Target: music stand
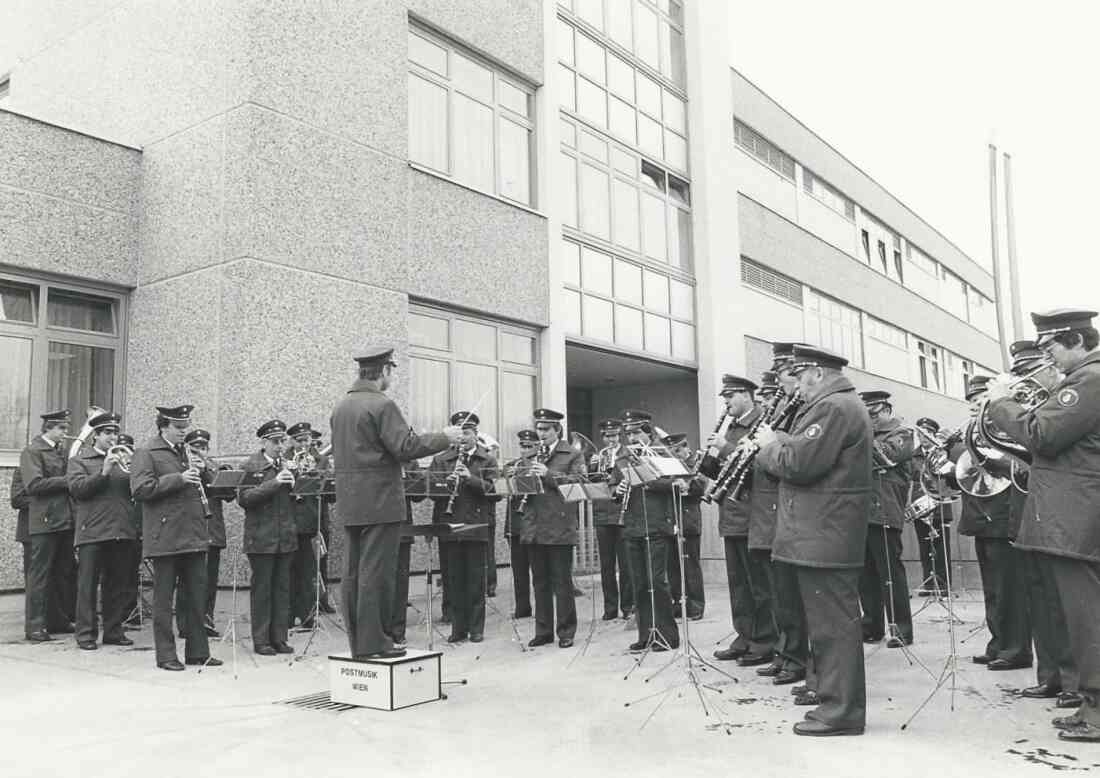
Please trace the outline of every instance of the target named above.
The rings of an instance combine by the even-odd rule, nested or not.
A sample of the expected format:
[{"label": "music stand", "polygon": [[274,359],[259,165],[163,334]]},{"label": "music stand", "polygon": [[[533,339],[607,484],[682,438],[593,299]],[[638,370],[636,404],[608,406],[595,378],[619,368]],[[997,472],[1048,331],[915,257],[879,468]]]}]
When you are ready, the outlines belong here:
[{"label": "music stand", "polygon": [[405,525],[402,530],[407,536],[416,537],[422,537],[428,545],[428,561],[425,567],[426,600],[426,616],[427,650],[434,650],[433,597],[432,579],[433,573],[431,562],[433,546],[433,542],[440,537],[464,535],[475,537],[478,532],[487,538],[487,532],[488,524],[460,524],[432,523],[424,524]]},{"label": "music stand", "polygon": [[335,496],[335,487],[334,472],[318,472],[299,475],[291,491],[293,495],[303,498],[315,498],[317,502],[317,521],[314,545],[315,569],[315,600],[311,615],[312,624],[309,637],[299,654],[291,655],[289,665],[293,666],[295,662],[305,658],[318,631],[325,629],[320,608],[320,597],[325,586],[321,572],[321,559],[327,551],[321,531],[321,521],[326,499]]}]

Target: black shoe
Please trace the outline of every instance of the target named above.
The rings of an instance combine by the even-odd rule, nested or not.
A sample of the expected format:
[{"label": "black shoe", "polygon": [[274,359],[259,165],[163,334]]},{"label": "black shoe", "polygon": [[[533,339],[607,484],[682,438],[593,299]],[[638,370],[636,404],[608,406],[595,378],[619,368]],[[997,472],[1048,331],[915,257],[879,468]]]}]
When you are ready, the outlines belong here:
[{"label": "black shoe", "polygon": [[49,629],[49,632],[56,634],[75,634],[76,630],[75,623],[71,622],[67,622],[59,627]]},{"label": "black shoe", "polygon": [[158,662],[157,667],[164,670],[173,671],[182,671],[186,668],[176,659],[163,662]]},{"label": "black shoe", "polygon": [[668,651],[668,650],[677,648],[678,646],[674,646],[666,647],[663,643],[654,642],[650,649],[652,652],[657,653]]},{"label": "black shoe", "polygon": [[98,644],[94,641],[78,641],[77,645],[81,650],[85,650],[89,651],[98,649]]},{"label": "black shoe", "polygon": [[864,727],[852,727],[848,728],[836,727],[814,720],[808,720],[796,723],[793,727],[793,734],[807,736],[829,736],[862,735],[864,732]]},{"label": "black shoe", "polygon": [[994,658],[984,654],[980,654],[972,657],[972,662],[978,664],[989,664]]},{"label": "black shoe", "polygon": [[1100,742],[1100,728],[1082,721],[1080,726],[1070,729],[1064,729],[1058,732],[1059,740],[1083,742]]},{"label": "black shoe", "polygon": [[625,620],[629,620],[634,614],[634,608],[624,608],[622,612],[622,618]]},{"label": "black shoe", "polygon": [[26,640],[30,642],[39,643],[53,641],[54,639],[50,633],[44,630],[41,630],[26,634]]},{"label": "black shoe", "polygon": [[294,649],[286,643],[273,643],[272,646],[274,650],[277,654],[294,654]]},{"label": "black shoe", "polygon": [[185,659],[185,665],[196,666],[201,666],[212,667],[223,666],[223,661],[213,657],[209,657],[204,659],[194,658]]},{"label": "black shoe", "polygon": [[529,608],[524,610],[518,610],[513,613],[513,618],[518,619],[528,618],[532,617],[532,612]]},{"label": "black shoe", "polygon": [[689,612],[687,618],[691,621],[698,621],[703,619],[703,612],[693,613]]},{"label": "black shoe", "polygon": [[105,645],[130,646],[134,645],[134,641],[124,636],[122,636],[115,638],[104,638],[102,642]]},{"label": "black shoe", "polygon": [[496,592],[496,588],[497,587],[493,586],[488,588],[486,595],[489,598],[495,598],[497,593]]},{"label": "black shoe", "polygon": [[459,643],[464,642],[468,639],[468,635],[456,633],[453,633],[446,639],[448,643]]},{"label": "black shoe", "polygon": [[819,697],[815,691],[808,690],[803,694],[796,695],[794,699],[794,704],[798,706],[815,706],[820,705],[821,702]]},{"label": "black shoe", "polygon": [[628,650],[633,653],[637,653],[641,652],[645,650],[647,646],[647,641],[636,641],[628,646]]},{"label": "black shoe", "polygon": [[1058,698],[1062,692],[1061,687],[1053,684],[1039,684],[1034,686],[1025,688],[1020,691],[1022,697],[1035,699]]},{"label": "black shoe", "polygon": [[209,626],[204,627],[205,633],[208,637],[215,638],[219,638],[222,636],[220,632],[213,627]]},{"label": "black shoe", "polygon": [[482,633],[471,633],[469,639],[471,643],[479,643],[484,641],[484,637]]},{"label": "black shoe", "polygon": [[262,645],[264,646],[255,647],[254,652],[259,655],[269,656],[273,656],[277,653],[274,647],[267,645]]},{"label": "black shoe", "polygon": [[1056,707],[1065,709],[1072,708],[1079,708],[1083,702],[1083,698],[1078,692],[1068,691],[1064,691],[1057,697]]},{"label": "black shoe", "polygon": [[758,668],[755,672],[758,676],[767,677],[777,677],[784,671],[781,666],[774,664],[770,664],[767,666]]},{"label": "black shoe", "polygon": [[537,635],[528,642],[528,647],[532,647],[532,648],[551,643],[555,640],[552,635]]},{"label": "black shoe", "polygon": [[773,685],[785,685],[794,683],[805,679],[806,674],[804,670],[795,670],[783,669],[772,680]]},{"label": "black shoe", "polygon": [[314,618],[310,617],[301,622],[300,627],[303,629],[307,629],[311,630],[315,627],[315,622]]},{"label": "black shoe", "polygon": [[731,646],[730,648],[717,650],[713,652],[713,656],[720,661],[727,661],[739,659],[747,653],[747,649],[735,648]]},{"label": "black shoe", "polygon": [[912,638],[906,639],[896,636],[892,636],[886,640],[886,648],[900,648],[903,646],[911,645],[913,641]]},{"label": "black shoe", "polygon": [[1078,715],[1074,714],[1069,716],[1057,717],[1052,720],[1052,724],[1055,728],[1065,730],[1074,729],[1083,725],[1084,721]]},{"label": "black shoe", "polygon": [[361,656],[354,657],[358,659],[364,658],[369,659],[393,659],[405,656],[408,652],[404,649],[400,649],[394,648],[389,650],[371,653]]},{"label": "black shoe", "polygon": [[801,684],[791,688],[790,693],[796,696],[805,695],[811,691],[806,684]]},{"label": "black shoe", "polygon": [[746,653],[737,660],[739,666],[747,667],[770,663],[772,658],[772,652],[759,653],[751,651]]},{"label": "black shoe", "polygon": [[321,597],[319,605],[321,612],[327,614],[335,614],[336,610],[331,603],[326,595]]},{"label": "black shoe", "polygon": [[586,596],[584,592],[579,586],[573,585],[573,593],[574,597],[581,597]]},{"label": "black shoe", "polygon": [[1012,661],[998,658],[994,659],[987,663],[987,670],[994,671],[1000,671],[1022,669],[1030,668],[1032,665],[1032,661]]},{"label": "black shoe", "polygon": [[558,642],[560,648],[571,648],[574,644],[574,640],[571,638],[561,638]]},{"label": "black shoe", "polygon": [[862,639],[864,643],[869,644],[873,644],[878,643],[882,641],[884,636],[879,636],[877,637],[868,635],[864,635]]},{"label": "black shoe", "polygon": [[602,621],[609,621],[614,620],[618,618],[618,613],[614,611],[610,612],[605,612],[602,616]]},{"label": "black shoe", "polygon": [[675,618],[680,618],[682,614],[682,609],[680,603],[674,603],[673,608],[672,616]]}]

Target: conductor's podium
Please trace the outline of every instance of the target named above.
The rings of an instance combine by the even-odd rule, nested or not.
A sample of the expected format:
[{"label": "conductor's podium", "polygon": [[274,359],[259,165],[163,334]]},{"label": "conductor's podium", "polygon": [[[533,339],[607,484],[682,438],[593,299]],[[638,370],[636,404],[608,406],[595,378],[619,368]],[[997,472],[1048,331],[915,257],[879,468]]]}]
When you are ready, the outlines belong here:
[{"label": "conductor's podium", "polygon": [[354,659],[347,653],[330,655],[330,695],[333,702],[383,710],[392,711],[442,699],[441,678],[441,652],[409,649],[405,656],[392,659]]}]

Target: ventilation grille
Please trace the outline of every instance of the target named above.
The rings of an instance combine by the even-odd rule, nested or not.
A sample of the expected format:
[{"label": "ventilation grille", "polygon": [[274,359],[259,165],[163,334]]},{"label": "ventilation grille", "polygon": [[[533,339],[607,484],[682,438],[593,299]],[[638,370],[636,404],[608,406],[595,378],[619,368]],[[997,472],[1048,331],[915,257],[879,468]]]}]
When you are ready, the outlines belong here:
[{"label": "ventilation grille", "polygon": [[743,283],[752,286],[801,306],[803,302],[802,288],[801,284],[793,279],[777,273],[743,257],[741,261],[741,279]]}]

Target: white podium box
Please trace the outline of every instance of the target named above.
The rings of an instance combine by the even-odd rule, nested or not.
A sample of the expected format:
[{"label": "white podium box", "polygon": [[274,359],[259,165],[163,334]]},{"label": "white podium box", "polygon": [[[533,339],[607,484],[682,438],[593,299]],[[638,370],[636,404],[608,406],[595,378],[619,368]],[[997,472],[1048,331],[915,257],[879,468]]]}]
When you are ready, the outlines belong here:
[{"label": "white podium box", "polygon": [[330,655],[330,698],[334,702],[391,711],[441,699],[441,652],[409,649],[405,656],[392,659],[352,659],[348,653]]}]

